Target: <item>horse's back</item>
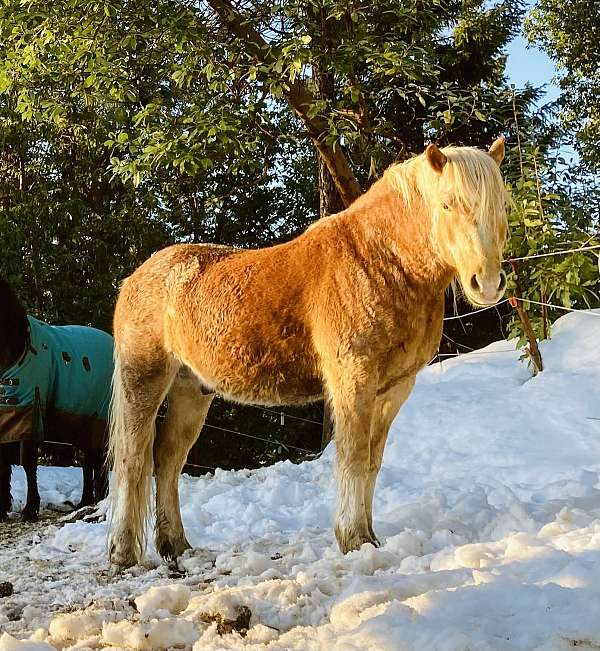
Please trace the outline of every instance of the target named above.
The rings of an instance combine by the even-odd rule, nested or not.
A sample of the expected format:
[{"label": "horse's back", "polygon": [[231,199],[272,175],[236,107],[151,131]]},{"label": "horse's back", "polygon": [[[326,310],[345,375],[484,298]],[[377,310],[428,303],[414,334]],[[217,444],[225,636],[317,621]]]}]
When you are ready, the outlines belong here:
[{"label": "horse's back", "polygon": [[82,326],[52,326],[29,316],[30,345],[21,361],[3,372],[3,403],[0,409],[0,441],[40,440],[44,438],[77,444],[81,441],[88,447],[99,448],[104,440],[109,407],[112,372],[112,337],[105,332]]},{"label": "horse's back", "polygon": [[50,330],[48,338],[52,343],[54,354],[52,358],[53,368],[53,404],[56,409],[68,414],[95,418],[106,421],[108,416],[113,365],[113,339],[108,333],[91,327],[74,325],[66,326],[49,326]]}]

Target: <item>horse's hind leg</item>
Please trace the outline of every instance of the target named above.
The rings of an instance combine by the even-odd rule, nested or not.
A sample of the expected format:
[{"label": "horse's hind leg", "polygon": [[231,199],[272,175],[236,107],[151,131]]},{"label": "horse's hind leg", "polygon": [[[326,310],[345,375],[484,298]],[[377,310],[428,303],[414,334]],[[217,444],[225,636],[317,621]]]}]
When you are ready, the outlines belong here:
[{"label": "horse's hind leg", "polygon": [[12,461],[11,454],[15,446],[19,444],[9,443],[0,444],[0,522],[6,521],[8,517],[8,513],[11,508],[11,496],[10,489],[12,466]]},{"label": "horse's hind leg", "polygon": [[156,479],[156,528],[155,537],[157,550],[165,558],[174,560],[190,547],[185,535],[181,518],[178,487],[179,477],[190,449],[198,437],[215,394],[203,394],[201,385],[189,369],[183,367],[177,375],[168,394],[168,408],[165,421],[157,432],[154,447],[154,463]]},{"label": "horse's hind leg", "polygon": [[108,465],[106,461],[106,452],[104,448],[94,451],[93,464],[93,469],[94,479],[93,483],[94,493],[94,504],[99,502],[107,497],[109,488],[108,471]]},{"label": "horse's hind leg", "polygon": [[81,500],[77,506],[78,509],[93,504],[94,498],[93,484],[94,478],[94,468],[92,460],[92,454],[90,450],[87,449],[82,452],[82,464],[83,484]]},{"label": "horse's hind leg", "polygon": [[365,505],[370,536],[379,544],[373,528],[372,503],[377,476],[381,466],[384,449],[390,427],[400,408],[410,393],[416,379],[412,377],[399,384],[377,398],[373,414],[370,433],[370,445],[369,466],[365,490]]},{"label": "horse's hind leg", "polygon": [[150,365],[117,357],[113,379],[113,398],[111,406],[110,447],[113,471],[113,479],[111,487],[112,506],[109,554],[111,564],[119,568],[129,567],[139,562],[145,546],[146,526],[150,495],[150,486],[152,467],[152,450],[155,433],[155,417],[175,373],[174,363],[165,356],[160,356]]},{"label": "horse's hind leg", "polygon": [[94,449],[86,449],[83,453],[83,486],[82,497],[80,502],[78,508],[85,506],[96,504],[106,497],[108,493],[108,469],[105,460],[104,450]]},{"label": "horse's hind leg", "polygon": [[21,461],[25,471],[27,479],[27,501],[21,515],[22,519],[29,522],[35,522],[38,518],[40,503],[40,498],[38,490],[37,475],[38,443],[32,441],[23,441],[21,444]]}]

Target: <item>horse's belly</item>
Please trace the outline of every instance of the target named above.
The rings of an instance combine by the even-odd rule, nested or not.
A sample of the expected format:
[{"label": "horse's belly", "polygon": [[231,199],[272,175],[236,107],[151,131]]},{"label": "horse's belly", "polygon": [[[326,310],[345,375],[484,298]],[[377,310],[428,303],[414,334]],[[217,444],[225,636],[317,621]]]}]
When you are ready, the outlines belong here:
[{"label": "horse's belly", "polygon": [[286,404],[304,404],[320,399],[323,393],[322,382],[317,372],[315,363],[312,357],[298,347],[277,347],[246,344],[240,345],[233,344],[199,352],[189,364],[206,386],[226,398],[240,402],[269,405]]}]

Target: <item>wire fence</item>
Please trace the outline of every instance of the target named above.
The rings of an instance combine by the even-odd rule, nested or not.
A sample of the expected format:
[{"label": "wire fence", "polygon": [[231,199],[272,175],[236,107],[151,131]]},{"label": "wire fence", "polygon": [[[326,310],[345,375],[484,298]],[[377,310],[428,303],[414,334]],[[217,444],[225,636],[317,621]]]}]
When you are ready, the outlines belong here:
[{"label": "wire fence", "polygon": [[[491,309],[496,309],[503,304],[510,303],[514,306],[513,301],[517,300],[524,304],[528,303],[569,312],[577,312],[594,317],[600,317],[600,313],[567,307],[555,304],[523,298],[514,297],[504,299],[495,304],[477,309],[466,313],[445,317],[444,322],[462,319],[479,314]],[[205,422],[205,427],[232,435],[262,442],[267,444],[297,451],[307,455],[305,459],[317,457],[320,453],[298,446],[286,443],[277,439],[263,437]],[[457,342],[443,332],[443,337],[459,348],[464,348],[466,352],[446,353],[438,352],[432,360],[439,359],[468,355],[514,354],[518,349],[510,349],[490,351],[478,350]],[[535,254],[507,259],[508,262],[523,261],[561,255],[600,250],[600,245],[592,245]],[[285,418],[323,427],[323,422],[287,413],[283,411],[255,405],[245,405],[279,417],[281,426],[285,426]],[[213,466],[186,462],[185,467],[215,472],[217,468]],[[600,420],[600,418],[589,417],[590,420]],[[61,444],[61,442],[47,441],[52,443]]]},{"label": "wire fence", "polygon": [[576,312],[592,317],[600,317],[600,312],[593,312],[589,310],[570,308],[560,305],[537,301],[530,299],[514,297],[514,300],[518,300],[522,303],[531,303],[536,305],[548,307],[568,312]]},{"label": "wire fence", "polygon": [[[569,312],[576,312],[593,317],[600,317],[600,312],[571,308],[555,304],[523,298],[513,297],[503,300],[493,305],[476,310],[467,313],[444,318],[444,321],[465,318],[499,306],[506,303],[518,300],[522,303],[529,303]],[[443,332],[443,337],[458,347],[464,348],[467,352],[443,353],[438,351],[432,360],[457,357],[467,355],[482,355],[515,354],[520,349],[491,350],[493,351],[477,350],[457,342]],[[308,449],[285,443],[276,439],[270,439],[207,423],[204,426],[231,434],[264,442],[273,445],[278,445],[282,447],[299,451],[314,457],[317,453]],[[294,415],[281,411],[259,406],[248,405],[254,408],[279,416],[283,427],[286,418],[313,424],[322,427],[323,423],[318,421]],[[588,247],[573,249],[569,252],[578,252],[584,250],[600,249],[600,245],[592,248]],[[193,467],[195,464],[185,464]],[[542,256],[529,256],[533,258]],[[563,251],[555,254],[567,252]],[[202,468],[206,466],[197,466]]]},{"label": "wire fence", "polygon": [[218,430],[246,438],[265,442],[270,444],[283,446],[281,447],[297,450],[306,453],[312,454],[313,451],[276,440],[249,434],[241,431],[221,427],[213,424],[205,423],[204,426],[213,429]]},{"label": "wire fence", "polygon": [[491,305],[476,309],[470,312],[449,317],[444,317],[444,321],[448,321],[465,318],[473,315],[478,314],[491,309],[496,309],[501,305],[507,303],[510,299],[507,298],[500,301],[492,305]]},{"label": "wire fence", "polygon": [[[274,414],[280,416],[281,419],[288,418],[300,421],[314,424],[321,425],[322,423],[314,420],[301,417],[290,414],[282,411],[278,411],[264,407],[257,407],[266,412]],[[281,424],[284,425],[283,421]]]},{"label": "wire fence", "polygon": [[504,261],[509,262],[523,261],[547,257],[591,251],[600,249],[600,245],[591,245],[589,246],[584,246],[576,248],[560,250],[556,251],[539,253],[526,256],[508,258]]}]

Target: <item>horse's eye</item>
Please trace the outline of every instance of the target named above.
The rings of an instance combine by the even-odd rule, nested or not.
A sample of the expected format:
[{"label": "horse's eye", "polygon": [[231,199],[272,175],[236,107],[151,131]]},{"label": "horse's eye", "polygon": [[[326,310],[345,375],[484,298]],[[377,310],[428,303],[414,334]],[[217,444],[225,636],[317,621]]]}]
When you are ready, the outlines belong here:
[{"label": "horse's eye", "polygon": [[444,203],[442,203],[442,208],[445,210],[449,210],[450,208],[448,204]]}]

